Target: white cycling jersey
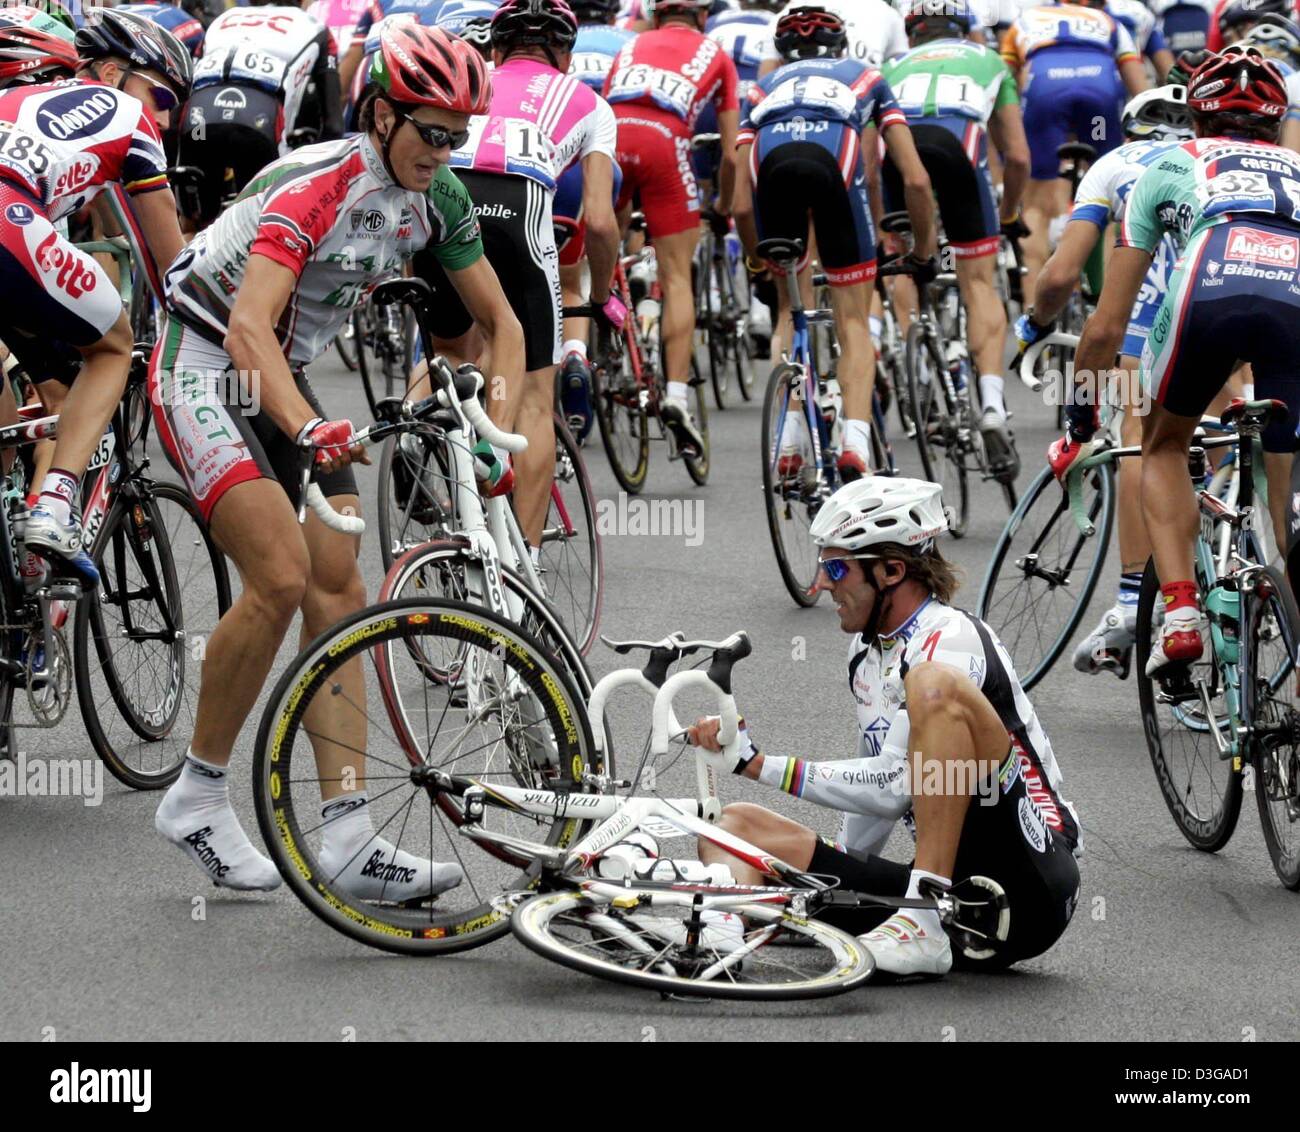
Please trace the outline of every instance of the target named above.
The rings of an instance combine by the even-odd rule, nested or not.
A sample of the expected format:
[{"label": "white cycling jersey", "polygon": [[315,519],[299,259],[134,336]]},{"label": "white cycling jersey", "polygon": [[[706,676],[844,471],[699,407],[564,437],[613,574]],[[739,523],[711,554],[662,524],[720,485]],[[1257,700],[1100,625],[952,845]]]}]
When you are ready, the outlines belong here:
[{"label": "white cycling jersey", "polygon": [[228,8],[208,28],[203,41],[202,54],[195,67],[194,90],[220,84],[255,87],[281,98],[284,110],[284,133],[286,137],[295,127],[312,76],[336,65],[333,40],[326,26],[300,8],[281,6]]},{"label": "white cycling jersey", "polygon": [[[909,46],[902,15],[885,0],[819,0],[818,6],[823,7],[837,15],[844,21],[849,43],[844,56],[877,68],[884,59],[907,50]],[[778,19],[795,8],[807,6],[807,0],[790,0],[778,15]],[[773,40],[764,43],[765,59],[780,60]]]},{"label": "white cycling jersey", "polygon": [[[1009,655],[990,627],[981,620],[931,597],[895,632],[868,647],[859,633],[851,640],[848,653],[849,684],[857,705],[859,736],[857,756],[853,759],[824,761],[765,756],[759,781],[843,813],[838,842],[852,852],[879,854],[899,818],[910,819],[911,802],[907,768],[910,728],[903,681],[910,667],[927,660],[953,667],[976,684],[998,713],[1018,758],[1016,771],[1025,781],[1028,795],[1038,807],[1046,824],[1066,839],[1077,856],[1082,850],[1081,830],[1073,807],[1058,794],[1062,776],[1049,741],[1016,675]],[[1015,778],[1001,785],[1005,793]]]}]

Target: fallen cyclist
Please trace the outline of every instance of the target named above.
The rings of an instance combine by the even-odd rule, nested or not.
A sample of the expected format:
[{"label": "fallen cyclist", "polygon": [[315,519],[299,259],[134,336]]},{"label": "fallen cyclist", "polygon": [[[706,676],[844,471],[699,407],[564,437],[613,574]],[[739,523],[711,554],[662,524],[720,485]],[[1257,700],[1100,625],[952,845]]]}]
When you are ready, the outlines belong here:
[{"label": "fallen cyclist", "polygon": [[[841,888],[883,896],[923,897],[971,876],[991,877],[1005,891],[1010,911],[1009,937],[995,958],[983,964],[967,956],[966,966],[998,966],[1039,955],[1053,945],[1069,924],[1078,896],[1081,828],[1072,806],[1059,795],[1061,774],[1048,739],[1001,643],[984,622],[948,604],[956,585],[952,567],[936,549],[935,537],[948,528],[939,485],[906,478],[867,477],[843,487],[826,502],[810,529],[822,557],[816,587],[830,593],[850,643],[847,674],[860,725],[857,756],[849,760],[818,761],[761,754],[746,728],[735,772],[842,813],[839,837],[832,843],[804,825],[757,805],[737,802],[724,808],[720,826],[800,869],[839,880]],[[827,918],[861,934],[884,974],[941,977],[953,966],[953,952],[936,910],[827,912]],[[914,833],[917,851],[911,867],[878,856],[900,818]],[[759,872],[713,845],[699,846],[704,863],[725,862],[741,884],[762,884]],[[719,721],[709,716],[690,729],[690,742],[716,752]]]}]

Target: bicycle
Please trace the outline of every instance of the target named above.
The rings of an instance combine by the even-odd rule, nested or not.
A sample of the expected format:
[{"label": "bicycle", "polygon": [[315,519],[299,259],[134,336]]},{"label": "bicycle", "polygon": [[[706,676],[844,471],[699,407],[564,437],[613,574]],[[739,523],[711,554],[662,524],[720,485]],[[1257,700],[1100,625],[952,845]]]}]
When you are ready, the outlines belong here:
[{"label": "bicycle", "polygon": [[[756,255],[775,264],[785,274],[790,305],[792,332],[791,347],[770,375],[764,399],[761,441],[763,458],[762,479],[768,526],[782,579],[792,599],[806,608],[817,602],[821,591],[814,591],[818,553],[808,531],[818,510],[841,483],[836,461],[839,445],[838,383],[832,388],[833,377],[820,371],[813,331],[818,326],[833,326],[833,313],[827,309],[805,310],[795,270],[805,251],[804,241],[775,238],[759,242]],[[878,396],[873,393],[872,418],[869,422],[872,466],[880,474],[895,474],[894,455],[885,438],[883,414]],[[814,275],[813,286],[824,285],[824,276]],[[835,356],[832,334],[830,355]]]},{"label": "bicycle", "polygon": [[[925,479],[942,485],[944,503],[949,512],[949,530],[955,538],[966,536],[970,512],[969,476],[973,471],[984,481],[997,481],[1010,511],[1016,507],[1017,495],[1014,483],[992,470],[979,427],[979,407],[973,391],[976,377],[967,346],[966,313],[955,274],[941,271],[930,284],[916,288],[918,308],[907,331],[905,357],[909,406],[915,422],[915,437]],[[910,219],[904,211],[885,215],[881,230],[901,237],[911,233]],[[902,258],[881,269],[882,274],[914,274],[920,269]]]},{"label": "bicycle", "polygon": [[[1117,504],[1115,461],[1142,454],[1140,446],[1120,447],[1120,413],[1111,413],[1102,436],[1104,447],[1073,466],[1064,489],[1058,485],[1051,467],[1044,466],[1027,488],[999,536],[981,585],[976,614],[992,626],[1006,647],[1026,691],[1032,689],[1057,662],[1082,622],[1100,579],[1108,555]],[[1070,360],[1078,337],[1057,332],[1032,345],[1021,360],[1019,375],[1036,392],[1042,381],[1033,375],[1039,357],[1050,352]],[[1229,448],[1226,457],[1214,468],[1206,486],[1215,498],[1234,506],[1240,485],[1235,449]],[[1220,421],[1206,416],[1201,427],[1218,430]],[[1127,679],[1127,667],[1119,675]]]},{"label": "bicycle", "polygon": [[1283,402],[1234,400],[1221,416],[1225,428],[1236,423],[1237,437],[1197,438],[1190,453],[1189,468],[1194,484],[1203,475],[1207,450],[1236,443],[1240,468],[1238,496],[1230,505],[1203,488],[1196,492],[1200,521],[1194,552],[1195,577],[1210,623],[1207,659],[1153,680],[1144,675],[1145,664],[1164,616],[1154,559],[1147,562],[1139,598],[1137,652],[1140,703],[1148,749],[1163,798],[1182,835],[1195,847],[1209,853],[1224,847],[1236,829],[1246,774],[1252,778],[1266,845],[1277,876],[1286,888],[1300,891],[1300,717],[1296,713],[1297,663],[1300,659],[1300,616],[1286,575],[1268,563],[1257,538],[1256,499],[1266,500],[1257,444],[1267,423],[1287,415]]},{"label": "bicycle", "polygon": [[[646,248],[634,255],[618,258],[610,290],[621,298],[629,312],[621,332],[611,333],[601,327],[591,304],[563,308],[565,318],[591,318],[597,323],[597,341],[591,357],[592,398],[603,445],[619,487],[630,494],[638,494],[643,489],[649,469],[651,439],[667,442],[670,462],[680,458],[693,481],[702,487],[707,481],[710,467],[707,407],[697,363],[691,358],[693,417],[706,446],[703,454],[691,455],[679,450],[670,430],[664,425],[660,410],[667,393],[661,363],[660,326],[661,296],[657,279],[643,280],[654,268],[653,248]],[[630,284],[629,274],[635,270],[639,278],[636,294]],[[643,227],[643,220],[633,215],[633,231]],[[649,421],[656,421],[658,435],[652,438]]]},{"label": "bicycle", "polygon": [[[393,279],[379,285],[373,294],[380,309],[404,305],[422,339],[426,357],[434,358],[429,372],[447,415],[421,420],[436,409],[436,399],[420,402],[424,408],[413,417],[399,398],[377,402],[379,423],[397,427],[367,430],[364,436],[382,442],[378,517],[382,552],[387,570],[410,549],[433,540],[467,538],[480,558],[493,546],[494,556],[552,605],[584,655],[595,638],[603,597],[603,559],[596,525],[594,495],[578,446],[563,423],[556,417],[556,463],[537,567],[507,498],[482,500],[475,481],[471,449],[476,438],[489,438],[514,452],[523,448],[525,438],[506,435],[491,424],[476,400],[483,377],[470,366],[453,375],[444,361],[431,353],[428,319],[431,292],[423,280]],[[470,586],[479,598],[500,588],[496,581]]]},{"label": "bicycle", "polygon": [[[752,648],[744,633],[719,641],[686,641],[679,633],[657,642],[606,642],[618,652],[649,651],[644,667],[617,670],[603,678],[583,704],[545,652],[496,616],[455,603],[405,601],[365,609],[313,641],[277,684],[261,722],[254,761],[256,809],[268,848],[292,889],[320,919],[352,939],[386,951],[421,955],[457,953],[513,933],[532,950],[580,971],[666,993],[759,999],[823,996],[851,990],[870,977],[875,963],[860,941],[815,917],[830,907],[925,907],[938,910],[962,948],[986,956],[1006,938],[1011,914],[997,885],[974,877],[968,889],[916,900],[843,892],[718,828],[717,776],[729,769],[728,756],[696,751],[694,798],[622,797],[604,721],[607,702],[619,687],[639,687],[654,696],[650,755],[661,759],[683,731],[673,712],[673,698],[690,687],[713,695],[723,720],[721,736],[735,748],[738,719],[730,689],[732,669]],[[415,908],[380,899],[359,901],[321,871],[313,842],[321,826],[314,779],[296,764],[308,751],[301,724],[316,695],[328,695],[339,667],[385,649],[401,658],[447,650],[464,657],[460,679],[436,686],[442,694],[424,702],[427,729],[389,707],[382,765],[391,815],[383,827],[413,840],[410,852],[453,851],[467,872],[463,885]],[[687,880],[672,866],[665,881],[632,874],[619,883],[590,873],[609,849],[637,831],[702,839],[725,848],[778,883],[760,888]],[[464,766],[509,746],[508,740],[483,744],[478,728],[510,730],[497,707],[510,687],[536,711],[531,725],[544,737],[533,761],[487,757],[483,773],[468,773]],[[711,653],[709,670],[668,673],[670,665],[705,649]],[[467,858],[456,847],[468,839],[481,851]],[[365,749],[375,762],[376,736],[371,732]],[[720,930],[719,920],[729,920],[730,940]]]}]

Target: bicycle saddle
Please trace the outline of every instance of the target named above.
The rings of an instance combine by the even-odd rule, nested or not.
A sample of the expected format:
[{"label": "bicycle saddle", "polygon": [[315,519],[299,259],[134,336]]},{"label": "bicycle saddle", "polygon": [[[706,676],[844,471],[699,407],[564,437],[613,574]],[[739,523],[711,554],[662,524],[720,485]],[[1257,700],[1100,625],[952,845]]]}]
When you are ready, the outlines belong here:
[{"label": "bicycle saddle", "polygon": [[909,214],[905,211],[896,211],[885,214],[881,220],[881,230],[891,234],[903,234],[911,232],[911,222]]},{"label": "bicycle saddle", "polygon": [[1075,141],[1065,143],[1058,147],[1057,152],[1058,159],[1063,162],[1076,162],[1080,161],[1091,163],[1096,160],[1097,154],[1096,148],[1089,144]]},{"label": "bicycle saddle", "polygon": [[781,266],[794,264],[801,260],[805,252],[805,242],[799,239],[791,240],[777,237],[764,240],[759,243],[755,250],[759,258],[769,260]]}]

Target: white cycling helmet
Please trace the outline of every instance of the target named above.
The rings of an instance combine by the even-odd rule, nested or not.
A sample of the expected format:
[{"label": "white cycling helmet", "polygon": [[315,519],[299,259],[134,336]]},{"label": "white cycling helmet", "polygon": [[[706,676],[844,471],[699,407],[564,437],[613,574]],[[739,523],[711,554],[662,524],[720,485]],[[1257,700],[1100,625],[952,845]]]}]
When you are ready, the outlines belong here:
[{"label": "white cycling helmet", "polygon": [[819,548],[833,547],[855,552],[877,544],[894,543],[920,550],[930,548],[935,537],[948,529],[948,520],[942,504],[940,485],[918,479],[878,476],[865,476],[840,488],[822,506],[810,527],[810,536]]},{"label": "white cycling helmet", "polygon": [[1193,137],[1192,119],[1187,103],[1187,88],[1179,85],[1166,85],[1140,92],[1125,105],[1122,114],[1122,129],[1127,139],[1134,140],[1155,140],[1186,141]]}]

